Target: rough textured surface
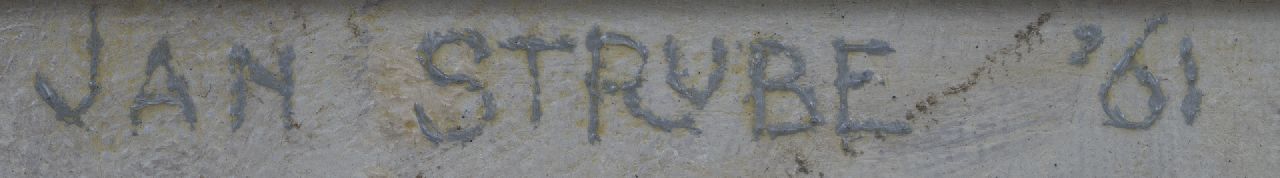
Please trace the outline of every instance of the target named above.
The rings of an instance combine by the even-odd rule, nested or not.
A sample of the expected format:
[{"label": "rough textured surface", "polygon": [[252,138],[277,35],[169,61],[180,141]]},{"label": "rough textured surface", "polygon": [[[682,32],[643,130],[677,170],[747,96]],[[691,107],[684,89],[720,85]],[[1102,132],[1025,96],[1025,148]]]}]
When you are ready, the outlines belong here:
[{"label": "rough textured surface", "polygon": [[[0,177],[701,177],[1280,177],[1280,92],[1275,92],[1280,77],[1278,3],[1195,1],[1114,2],[1110,1],[798,1],[694,2],[666,1],[544,2],[510,1],[213,1],[0,1],[0,91]],[[1078,39],[1078,26],[1098,26],[1097,43]],[[1141,123],[1141,129],[1125,129],[1103,124],[1116,121]],[[1068,59],[1082,51],[1088,62],[1074,64]],[[1108,112],[1131,114],[1113,121]]]}]

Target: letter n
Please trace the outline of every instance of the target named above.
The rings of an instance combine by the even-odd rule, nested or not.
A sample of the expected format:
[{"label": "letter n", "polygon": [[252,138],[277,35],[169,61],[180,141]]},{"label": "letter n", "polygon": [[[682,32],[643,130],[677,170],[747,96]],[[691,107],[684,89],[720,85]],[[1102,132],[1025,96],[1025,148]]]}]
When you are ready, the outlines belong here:
[{"label": "letter n", "polygon": [[293,129],[301,126],[292,118],[292,113],[291,109],[294,84],[293,74],[291,68],[295,55],[292,47],[285,47],[280,50],[278,62],[279,73],[274,75],[267,70],[266,67],[252,60],[249,50],[242,45],[235,45],[231,50],[229,55],[230,65],[230,71],[236,79],[232,86],[232,91],[235,96],[235,101],[230,110],[230,114],[235,118],[232,127],[233,132],[241,126],[244,120],[244,108],[246,104],[247,86],[247,80],[276,92],[283,97],[281,104],[283,110],[281,114],[284,119],[284,128],[289,129]]}]

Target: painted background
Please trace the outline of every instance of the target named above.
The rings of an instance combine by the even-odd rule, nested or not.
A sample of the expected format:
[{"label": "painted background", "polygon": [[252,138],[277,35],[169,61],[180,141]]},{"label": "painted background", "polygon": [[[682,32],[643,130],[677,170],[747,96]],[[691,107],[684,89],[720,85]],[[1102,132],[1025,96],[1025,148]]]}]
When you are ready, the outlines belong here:
[{"label": "painted background", "polygon": [[[1280,173],[1280,96],[1275,92],[1280,23],[1280,6],[1273,2],[1217,1],[981,1],[959,2],[907,1],[684,2],[568,1],[391,1],[357,2],[192,1],[162,2],[0,1],[0,91],[0,161],[0,175],[7,177],[123,176],[380,177],[548,177],[564,175],[579,177],[866,177],[1277,177]],[[828,123],[796,134],[754,137],[756,109],[764,109],[768,123],[806,123],[810,114],[794,93],[767,92],[767,108],[756,108],[751,98],[751,45],[776,40],[804,59],[805,72],[794,85],[814,88],[815,108]],[[1151,72],[1168,100],[1156,122],[1145,130],[1109,127],[1098,95],[1112,70],[1147,28],[1147,20],[1164,15],[1169,23],[1155,27],[1130,65]],[[631,115],[622,93],[602,93],[599,108],[599,142],[590,142],[588,73],[593,67],[587,38],[594,28],[632,38],[649,52],[643,69],[637,50],[615,45],[603,46],[601,78],[628,81],[636,71],[643,71],[639,104],[663,119],[689,115],[700,133],[678,128],[666,133]],[[466,85],[437,85],[417,59],[425,54],[419,49],[427,35],[472,29],[484,36],[489,55],[476,64],[474,50],[458,43],[445,45],[431,57],[444,73],[467,73],[482,82],[483,90],[468,90]],[[701,110],[668,86],[665,44],[671,35],[682,54],[680,68],[690,71],[685,83],[701,90],[714,68],[712,40],[724,39],[726,61],[723,82]],[[847,54],[850,70],[875,72],[861,88],[847,90],[850,118],[838,118],[837,53],[831,42],[842,39],[854,44],[883,39],[895,50],[887,55]],[[90,92],[92,48],[86,47],[96,29],[101,39],[97,82],[100,92],[79,117],[83,125],[66,123],[39,93],[37,73],[73,108]],[[1130,71],[1119,78],[1109,96],[1130,121],[1148,116],[1148,91]],[[539,78],[529,75],[526,52],[499,47],[510,38],[524,35],[550,40],[566,35],[575,46],[571,51],[538,52]],[[1198,66],[1197,88],[1204,93],[1197,120],[1189,125],[1181,111],[1188,89],[1180,47],[1184,38],[1194,41],[1189,53]],[[253,79],[251,65],[232,61],[235,46],[243,46],[251,60],[265,69],[262,76],[283,82],[280,57],[293,49],[291,98]],[[423,135],[413,105],[420,104],[440,129],[484,126],[482,133],[473,139],[433,142]],[[136,96],[178,96],[166,85],[172,76],[184,77],[196,122],[189,122],[181,104],[134,107]],[[1083,45],[1072,30],[1091,24],[1100,27],[1102,42],[1085,65],[1071,65],[1067,59]],[[837,134],[838,119],[906,124],[911,133],[861,132]],[[161,40],[167,41],[172,60],[149,77],[146,68]],[[533,80],[540,81],[543,115],[537,123],[529,119]],[[774,56],[763,71],[774,78],[791,72],[790,59]],[[491,92],[496,107],[493,121],[478,120],[484,110],[477,91]],[[244,95],[243,124],[234,130],[237,96]],[[244,80],[245,91],[237,93],[236,82]],[[137,107],[138,125],[130,119]],[[281,103],[292,104],[287,114]]]}]

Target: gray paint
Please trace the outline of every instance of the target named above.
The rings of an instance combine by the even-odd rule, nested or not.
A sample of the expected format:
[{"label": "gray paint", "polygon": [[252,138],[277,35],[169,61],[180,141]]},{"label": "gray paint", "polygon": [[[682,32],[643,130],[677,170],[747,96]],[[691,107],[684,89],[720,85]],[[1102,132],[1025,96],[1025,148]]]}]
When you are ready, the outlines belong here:
[{"label": "gray paint", "polygon": [[[172,59],[171,50],[167,39],[162,38],[157,43],[149,55],[145,72],[146,76],[144,82],[139,86],[139,90],[136,96],[133,104],[130,108],[130,114],[131,123],[134,128],[132,132],[133,135],[138,135],[137,128],[142,122],[140,116],[141,110],[154,105],[175,105],[182,108],[182,113],[191,129],[195,129],[194,125],[197,121],[196,112],[196,107],[191,97],[188,93],[189,89],[188,80],[184,77],[176,74],[170,63]],[[171,95],[156,93],[150,93],[146,92],[145,88],[149,83],[155,71],[161,66],[166,72],[166,86]]]},{"label": "gray paint", "polygon": [[841,140],[841,150],[847,154],[845,155],[854,155],[859,154],[852,145],[853,142],[863,137],[860,136],[855,136],[850,133],[859,132],[870,132],[875,133],[876,137],[880,137],[884,134],[890,134],[901,135],[910,134],[912,130],[911,126],[907,123],[903,121],[892,121],[888,122],[870,120],[866,121],[854,122],[847,122],[841,123],[837,128],[838,135],[842,135]]},{"label": "gray paint", "polygon": [[[750,44],[751,56],[749,75],[752,81],[751,100],[755,103],[753,140],[758,140],[760,136],[767,132],[773,137],[782,136],[802,132],[823,124],[824,120],[821,113],[816,108],[814,87],[804,87],[794,83],[798,78],[804,75],[806,64],[802,56],[792,48],[787,47],[772,39],[758,39]],[[809,123],[788,123],[766,124],[766,112],[767,104],[765,94],[769,91],[788,91],[799,95],[800,103],[804,105],[810,116]],[[770,55],[782,55],[792,60],[792,73],[786,74],[778,78],[766,79],[764,72]]]},{"label": "gray paint", "polygon": [[665,132],[670,132],[676,128],[684,128],[695,134],[700,134],[702,131],[694,126],[694,121],[689,113],[684,115],[678,120],[672,120],[664,119],[658,116],[651,111],[642,107],[641,104],[641,99],[638,91],[639,85],[624,89],[624,103],[630,112],[629,113],[634,117],[642,118],[649,125]]},{"label": "gray paint", "polygon": [[294,84],[292,69],[291,65],[295,57],[295,55],[292,47],[285,47],[280,50],[278,65],[279,71],[278,78],[268,71],[265,66],[253,61],[250,52],[242,45],[238,44],[233,46],[229,54],[230,65],[229,68],[236,80],[233,84],[232,91],[235,96],[235,101],[231,108],[230,113],[235,119],[232,125],[232,132],[238,130],[244,121],[244,109],[246,102],[248,92],[246,78],[261,86],[265,87],[280,94],[283,98],[281,104],[283,109],[282,116],[284,119],[284,128],[289,129],[293,129],[299,127],[297,122],[292,117],[292,100]]},{"label": "gray paint", "polygon": [[843,39],[839,39],[832,42],[833,49],[836,51],[835,58],[837,69],[837,78],[833,84],[837,89],[839,97],[839,110],[837,116],[838,124],[836,127],[836,133],[843,135],[860,131],[871,131],[879,133],[881,132],[897,134],[909,134],[911,129],[910,126],[904,123],[894,122],[891,124],[883,124],[878,121],[870,121],[854,122],[849,110],[848,97],[848,91],[859,89],[874,77],[874,73],[870,70],[866,70],[860,73],[856,73],[852,72],[848,63],[850,53],[862,52],[871,55],[882,56],[897,52],[887,42],[876,39],[871,39],[867,44],[848,44]]},{"label": "gray paint", "polygon": [[510,50],[522,50],[526,51],[526,57],[530,75],[533,81],[531,110],[530,119],[532,123],[537,124],[542,116],[542,109],[540,99],[541,88],[539,80],[539,70],[537,64],[537,54],[542,51],[555,50],[566,52],[572,52],[576,45],[573,43],[571,38],[566,35],[559,37],[555,42],[551,43],[530,35],[528,36],[520,36],[508,38],[506,43],[499,43],[500,47]]},{"label": "gray paint", "polygon": [[451,30],[444,34],[436,32],[425,37],[419,48],[426,56],[417,58],[420,64],[426,69],[428,76],[437,86],[445,86],[449,84],[464,83],[468,83],[468,90],[475,91],[483,88],[483,84],[478,79],[466,74],[446,74],[433,64],[435,52],[442,46],[449,43],[461,42],[472,49],[474,56],[474,62],[479,63],[490,55],[489,47],[484,43],[485,39],[483,35],[472,29],[464,29],[463,33]]},{"label": "gray paint", "polygon": [[40,72],[36,72],[34,83],[34,88],[43,101],[47,104],[54,110],[56,119],[65,123],[83,128],[85,128],[85,124],[81,117],[95,102],[95,98],[101,91],[98,84],[99,78],[99,67],[101,55],[101,50],[104,43],[99,33],[97,20],[99,7],[95,5],[91,7],[89,14],[91,29],[91,33],[85,47],[90,53],[89,81],[88,84],[89,93],[82,98],[78,105],[74,108],[70,107],[57,91],[49,86],[48,81]]},{"label": "gray paint", "polygon": [[[471,48],[475,56],[474,62],[479,63],[489,56],[489,48],[484,42],[484,37],[479,33],[471,29],[466,29],[461,33],[450,30],[446,35],[438,32],[427,35],[420,44],[419,49],[423,55],[416,59],[426,71],[430,79],[440,86],[446,86],[452,84],[468,84],[468,90],[472,92],[478,92],[482,94],[481,100],[484,113],[480,119],[485,122],[491,121],[496,117],[497,107],[492,93],[484,89],[482,82],[466,74],[447,74],[440,70],[434,63],[434,55],[441,46],[451,43],[461,43]],[[439,129],[426,113],[420,104],[415,104],[414,109],[420,131],[430,141],[437,144],[450,141],[470,141],[482,134],[485,124],[483,123],[464,129],[460,128],[452,129]]]},{"label": "gray paint", "polygon": [[1198,67],[1192,54],[1191,51],[1193,45],[1191,39],[1188,37],[1184,37],[1181,42],[1180,49],[1181,64],[1183,65],[1187,83],[1187,93],[1183,100],[1181,107],[1181,111],[1186,119],[1186,124],[1191,125],[1193,124],[1200,110],[1201,98],[1203,95],[1202,91],[1196,87],[1198,76]]},{"label": "gray paint", "polygon": [[[685,70],[679,73],[675,72],[679,67],[679,62],[683,55],[679,53],[679,46],[677,45],[673,36],[668,35],[664,50],[668,64],[667,85],[681,97],[688,99],[700,110],[704,107],[714,92],[719,89],[726,69],[726,56],[727,52],[721,39],[717,38],[713,39],[712,45],[713,53],[713,63],[717,66],[708,78],[708,85],[706,89],[700,91],[692,87],[686,86],[680,80],[684,77],[688,77],[688,71]],[[676,128],[684,128],[695,134],[700,134],[703,132],[694,126],[695,121],[689,113],[682,115],[679,120],[670,120],[659,117],[650,110],[646,109],[641,106],[641,100],[638,89],[640,84],[638,82],[635,87],[627,87],[623,88],[624,93],[624,102],[633,117],[642,118],[648,124],[665,132],[670,132]],[[643,80],[641,77],[637,80]],[[638,74],[637,77],[643,76]]]},{"label": "gray paint", "polygon": [[[1166,99],[1159,85],[1159,80],[1143,67],[1130,67],[1138,50],[1142,48],[1147,37],[1151,34],[1155,32],[1158,26],[1167,23],[1167,18],[1163,15],[1156,18],[1148,19],[1146,28],[1142,37],[1138,37],[1132,46],[1127,49],[1121,59],[1114,67],[1108,77],[1108,80],[1103,83],[1099,95],[1102,108],[1109,119],[1104,125],[1120,128],[1133,129],[1147,129],[1159,118],[1165,104]],[[1135,76],[1143,86],[1150,90],[1150,95],[1148,103],[1149,115],[1139,122],[1133,122],[1126,120],[1123,113],[1117,107],[1109,105],[1110,91],[1114,82],[1115,82],[1129,70],[1135,70]]]},{"label": "gray paint", "polygon": [[845,124],[842,123],[837,129],[839,134],[846,134],[856,132],[874,132],[878,134],[910,134],[913,130],[909,124],[903,121],[883,121],[867,120],[865,121],[850,121]]},{"label": "gray paint", "polygon": [[714,38],[712,44],[713,55],[712,62],[716,67],[709,76],[707,82],[706,90],[698,90],[690,86],[685,86],[681,79],[690,75],[687,70],[682,70],[678,74],[676,71],[679,67],[679,62],[683,56],[680,52],[673,36],[668,35],[664,50],[668,64],[667,82],[668,86],[679,94],[678,96],[688,99],[700,110],[704,108],[715,91],[719,89],[723,80],[727,61],[726,57],[727,51],[721,38]]},{"label": "gray paint", "polygon": [[1103,42],[1105,38],[1099,26],[1095,24],[1090,24],[1077,27],[1073,32],[1076,39],[1081,40],[1081,46],[1079,50],[1071,54],[1069,63],[1078,66],[1082,66],[1088,62],[1088,55],[1093,53]]},{"label": "gray paint", "polygon": [[[436,144],[449,141],[463,141],[470,142],[483,133],[484,124],[480,124],[470,127],[464,129],[460,127],[452,130],[446,129],[441,129],[437,128],[431,117],[427,115],[421,104],[414,104],[414,111],[418,124],[419,129],[428,140]],[[484,121],[491,121],[495,118],[496,108],[492,94],[488,91],[484,91],[482,97],[484,112],[480,119]]]},{"label": "gray paint", "polygon": [[[661,118],[649,110],[642,107],[638,90],[644,80],[642,76],[649,54],[647,48],[642,44],[625,35],[609,32],[602,32],[597,25],[588,34],[585,39],[586,46],[592,57],[592,69],[586,75],[585,85],[587,86],[590,102],[588,133],[588,142],[593,144],[601,141],[598,134],[599,130],[599,106],[602,101],[601,92],[612,94],[618,91],[624,92],[624,103],[632,116],[645,120],[648,125],[659,129],[668,132],[676,128],[684,128],[695,134],[700,134],[701,130],[694,127],[694,120],[687,114],[678,120],[670,120]],[[607,67],[603,62],[603,58],[600,51],[605,45],[618,45],[628,47],[638,52],[642,60],[635,75],[635,79],[627,81],[616,81],[600,78],[600,70]]]}]

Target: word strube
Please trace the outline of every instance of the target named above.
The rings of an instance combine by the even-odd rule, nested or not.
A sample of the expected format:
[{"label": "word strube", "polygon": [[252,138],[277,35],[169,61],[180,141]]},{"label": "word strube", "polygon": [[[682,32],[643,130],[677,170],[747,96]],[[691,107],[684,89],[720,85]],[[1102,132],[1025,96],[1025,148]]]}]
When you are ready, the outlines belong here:
[{"label": "word strube", "polygon": [[[772,39],[758,39],[750,44],[750,65],[751,91],[749,99],[754,108],[753,140],[758,140],[760,136],[767,135],[774,137],[804,132],[828,122],[817,109],[814,88],[810,86],[801,86],[794,82],[804,75],[806,62],[794,49]],[[643,99],[639,91],[644,80],[642,70],[649,60],[650,50],[643,44],[626,35],[603,31],[599,27],[595,27],[585,35],[585,47],[591,56],[591,69],[586,74],[583,83],[588,91],[588,143],[600,143],[600,106],[604,102],[603,95],[622,95],[623,103],[631,116],[644,120],[648,125],[664,132],[683,130],[696,135],[702,133],[689,112],[674,118],[661,116],[642,106]],[[428,33],[417,48],[420,56],[415,58],[433,84],[443,87],[454,85],[479,94],[482,111],[479,119],[484,122],[494,121],[497,107],[492,94],[480,79],[464,73],[445,73],[435,64],[441,45],[454,44],[469,48],[473,53],[472,62],[479,63],[490,57],[491,49],[485,41],[487,37],[472,29]],[[847,99],[848,91],[857,89],[873,78],[874,73],[870,71],[854,72],[848,68],[848,55],[855,53],[883,56],[895,52],[888,42],[872,39],[867,44],[850,44],[841,39],[833,41],[832,46],[837,54],[838,76],[833,85],[839,89],[841,104],[835,131],[847,141],[857,132],[873,132],[879,134],[909,134],[913,130],[907,123],[900,121],[853,121],[849,115]],[[723,40],[718,38],[712,39],[712,62],[715,67],[707,77],[705,88],[699,89],[686,85],[682,80],[690,75],[688,71],[677,71],[683,56],[674,37],[668,35],[663,50],[668,69],[666,83],[679,97],[686,99],[698,110],[703,109],[713,95],[720,87],[725,75],[728,53]],[[537,65],[539,52],[572,52],[577,45],[569,36],[561,36],[552,40],[529,36],[515,36],[499,42],[500,47],[508,50],[525,51],[530,75],[534,78],[529,119],[536,126],[542,114],[540,103],[541,88],[537,80],[539,75]],[[808,113],[808,122],[798,123],[766,123],[766,92],[788,92],[796,94]],[[465,128],[441,129],[433,117],[428,115],[421,104],[414,104],[413,109],[421,133],[431,142],[471,141],[483,133],[485,123]],[[635,51],[640,60],[639,67],[630,80],[616,80],[604,79],[601,75],[603,69],[607,68],[601,50],[607,46],[617,46]],[[777,56],[791,60],[791,73],[770,78],[766,77],[765,70],[770,56]]]}]

